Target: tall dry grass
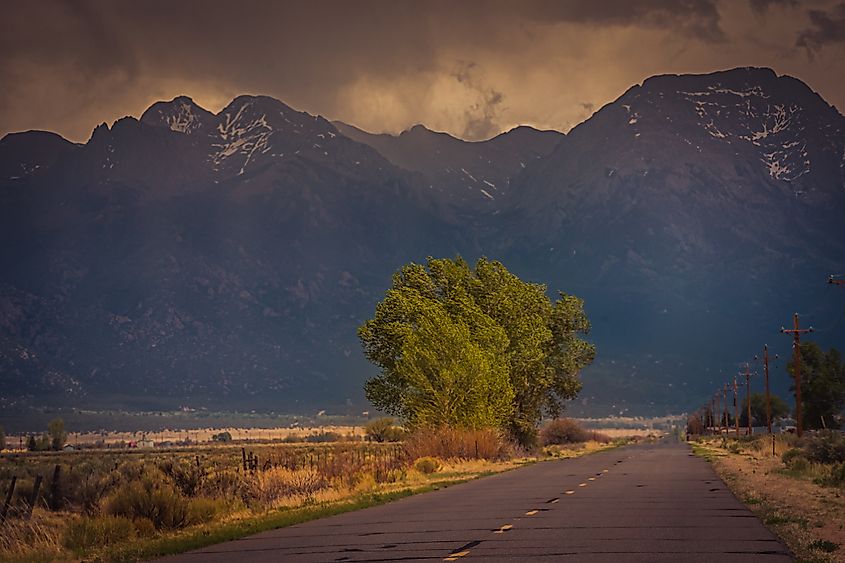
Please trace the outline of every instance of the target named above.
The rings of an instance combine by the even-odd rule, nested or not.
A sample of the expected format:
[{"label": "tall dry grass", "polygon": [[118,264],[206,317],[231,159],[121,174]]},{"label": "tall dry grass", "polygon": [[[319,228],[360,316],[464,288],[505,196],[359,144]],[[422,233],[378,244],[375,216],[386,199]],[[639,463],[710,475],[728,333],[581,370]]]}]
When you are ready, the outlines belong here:
[{"label": "tall dry grass", "polygon": [[29,520],[14,518],[7,519],[0,528],[0,560],[9,559],[44,559],[59,555],[62,549],[61,532],[63,524],[62,520],[68,516],[50,512],[36,508]]},{"label": "tall dry grass", "polygon": [[277,506],[281,502],[287,504],[296,500],[307,501],[314,498],[314,494],[330,487],[330,481],[318,471],[306,468],[293,470],[282,467],[277,467],[258,473],[249,481],[246,491],[249,499],[267,507]]},{"label": "tall dry grass", "polygon": [[481,459],[495,461],[507,460],[515,456],[516,448],[501,432],[495,429],[486,429],[468,430],[443,427],[445,428],[425,428],[416,430],[405,440],[405,450],[409,458],[413,460],[425,457],[431,457],[443,459]]}]

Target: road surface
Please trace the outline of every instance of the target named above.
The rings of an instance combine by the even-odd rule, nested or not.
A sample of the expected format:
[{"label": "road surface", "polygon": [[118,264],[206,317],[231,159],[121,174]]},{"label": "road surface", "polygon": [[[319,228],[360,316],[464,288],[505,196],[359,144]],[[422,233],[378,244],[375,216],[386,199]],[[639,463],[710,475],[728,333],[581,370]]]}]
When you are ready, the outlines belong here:
[{"label": "road surface", "polygon": [[161,560],[173,563],[247,561],[251,562],[454,561],[569,561],[581,563],[627,562],[792,562],[789,550],[772,535],[750,511],[733,496],[706,461],[692,455],[687,445],[666,442],[615,449],[575,459],[538,463],[520,469],[383,505],[263,533]]}]

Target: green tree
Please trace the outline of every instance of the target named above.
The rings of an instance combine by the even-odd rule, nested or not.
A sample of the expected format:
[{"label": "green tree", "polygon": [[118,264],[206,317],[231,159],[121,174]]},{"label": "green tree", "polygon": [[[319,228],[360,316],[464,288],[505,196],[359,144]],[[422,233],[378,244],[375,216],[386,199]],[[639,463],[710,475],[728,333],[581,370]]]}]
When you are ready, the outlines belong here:
[{"label": "green tree", "polygon": [[27,439],[27,450],[30,451],[37,451],[38,447],[38,444],[34,435],[30,434]]},{"label": "green tree", "polygon": [[514,414],[507,427],[522,444],[532,443],[536,438],[537,424],[545,413],[555,418],[560,414],[565,401],[574,398],[581,389],[581,383],[577,376],[581,369],[592,362],[595,356],[595,347],[578,336],[589,332],[590,324],[583,310],[583,300],[558,292],[559,299],[552,303],[547,296],[545,285],[526,283],[510,272],[500,263],[480,259],[476,266],[476,279],[473,294],[484,312],[492,317],[505,330],[509,343],[507,353],[511,381],[515,395]]},{"label": "green tree", "polygon": [[545,413],[557,415],[565,400],[575,397],[580,389],[577,372],[594,359],[594,348],[577,336],[590,330],[581,299],[562,294],[554,304],[548,299],[544,285],[525,283],[499,263],[480,259],[473,271],[463,259],[428,259],[426,265],[408,264],[394,274],[392,286],[376,308],[375,317],[358,329],[366,357],[381,368],[381,374],[366,383],[367,398],[381,410],[404,418],[411,426],[445,424],[468,427],[504,427],[525,444],[536,437],[536,425]]},{"label": "green tree", "polygon": [[[752,426],[766,426],[767,419],[766,414],[766,401],[764,393],[751,393],[751,404]],[[778,395],[770,394],[771,416],[773,422],[779,418],[786,416],[790,413],[790,408]],[[743,408],[740,415],[740,426],[744,427],[747,426],[747,411],[745,407],[746,403],[742,403]]]},{"label": "green tree", "polygon": [[56,418],[51,421],[48,426],[48,432],[50,444],[50,448],[56,451],[61,450],[66,441],[67,435],[64,422],[61,418]]},{"label": "green tree", "polygon": [[[802,424],[804,428],[810,429],[819,428],[839,428],[836,418],[845,406],[845,365],[838,350],[831,348],[826,354],[815,342],[805,342],[800,345],[801,363]],[[786,366],[794,381],[795,373],[795,364],[794,359]]]},{"label": "green tree", "polygon": [[[378,329],[383,327],[385,337],[398,343],[393,355],[386,363],[390,368],[379,377],[369,380],[366,386],[367,396],[378,409],[404,418],[410,426],[429,426],[446,425],[473,428],[501,425],[510,412],[513,393],[508,381],[508,373],[503,357],[507,341],[503,331],[481,313],[465,295],[452,295],[448,304],[424,297],[415,287],[401,287],[391,290],[377,309],[375,322],[362,327],[361,336],[372,334],[379,339]],[[454,318],[446,309],[455,311]],[[468,322],[476,325],[473,332]],[[383,350],[373,350],[382,355]]]}]

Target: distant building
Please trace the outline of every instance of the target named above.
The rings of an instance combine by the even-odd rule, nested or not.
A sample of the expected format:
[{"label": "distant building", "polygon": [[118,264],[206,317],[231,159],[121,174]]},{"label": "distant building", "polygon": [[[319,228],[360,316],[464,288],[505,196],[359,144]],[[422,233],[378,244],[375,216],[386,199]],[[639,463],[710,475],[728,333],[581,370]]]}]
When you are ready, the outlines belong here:
[{"label": "distant building", "polygon": [[155,444],[153,440],[146,439],[142,439],[137,442],[137,447],[140,448],[154,448]]}]

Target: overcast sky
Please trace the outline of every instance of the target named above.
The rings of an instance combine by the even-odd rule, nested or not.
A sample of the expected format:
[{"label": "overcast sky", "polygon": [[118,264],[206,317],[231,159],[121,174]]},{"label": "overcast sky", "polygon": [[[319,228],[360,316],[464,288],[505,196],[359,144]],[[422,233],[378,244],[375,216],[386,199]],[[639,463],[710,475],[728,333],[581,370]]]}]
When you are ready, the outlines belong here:
[{"label": "overcast sky", "polygon": [[55,131],[74,141],[86,141],[95,125],[129,115],[139,116],[153,102],[185,94],[215,113],[240,93],[271,95],[298,109],[349,122],[369,131],[397,133],[417,123],[467,139],[484,139],[520,124],[566,131],[646,77],[667,73],[701,73],[741,66],[766,66],[799,78],[841,110],[845,109],[845,0],[648,0],[376,1],[308,2],[208,1],[64,1],[0,0],[0,133],[40,128]]}]

